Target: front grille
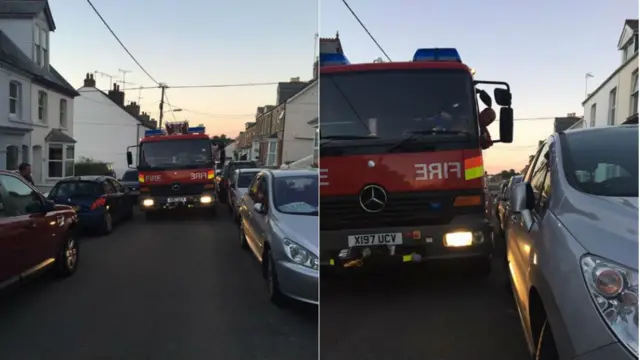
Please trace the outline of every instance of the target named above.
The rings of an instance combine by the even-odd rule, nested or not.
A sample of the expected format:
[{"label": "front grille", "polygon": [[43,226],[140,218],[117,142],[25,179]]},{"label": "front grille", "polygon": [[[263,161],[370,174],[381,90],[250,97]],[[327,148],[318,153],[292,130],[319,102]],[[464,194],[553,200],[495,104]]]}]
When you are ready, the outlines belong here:
[{"label": "front grille", "polygon": [[[456,196],[478,194],[476,189],[471,194],[467,191],[416,192],[388,193],[388,200],[386,206],[381,212],[375,213],[366,212],[360,207],[359,195],[321,197],[320,210],[320,230],[360,229],[401,226],[417,226],[442,225],[450,223],[454,216],[474,212],[482,212],[484,207],[454,207],[453,203]],[[432,208],[431,203],[441,203],[439,208]]]},{"label": "front grille", "polygon": [[188,195],[195,195],[203,193],[205,184],[199,183],[193,184],[189,184],[179,183],[180,189],[176,191],[172,188],[174,184],[164,185],[155,185],[149,186],[149,194],[152,196],[165,196]]}]

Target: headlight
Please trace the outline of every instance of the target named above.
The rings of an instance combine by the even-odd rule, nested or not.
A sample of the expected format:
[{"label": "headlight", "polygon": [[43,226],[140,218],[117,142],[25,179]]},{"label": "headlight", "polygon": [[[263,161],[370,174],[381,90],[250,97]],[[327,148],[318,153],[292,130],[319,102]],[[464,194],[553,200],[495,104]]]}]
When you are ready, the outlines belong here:
[{"label": "headlight", "polygon": [[606,322],[621,342],[634,354],[638,355],[638,271],[630,269],[598,257],[587,255],[581,259],[582,269],[585,280],[596,306]]},{"label": "headlight", "polygon": [[317,270],[319,265],[318,257],[305,248],[300,245],[289,239],[284,239],[284,246],[285,252],[290,259],[294,262],[301,265]]}]

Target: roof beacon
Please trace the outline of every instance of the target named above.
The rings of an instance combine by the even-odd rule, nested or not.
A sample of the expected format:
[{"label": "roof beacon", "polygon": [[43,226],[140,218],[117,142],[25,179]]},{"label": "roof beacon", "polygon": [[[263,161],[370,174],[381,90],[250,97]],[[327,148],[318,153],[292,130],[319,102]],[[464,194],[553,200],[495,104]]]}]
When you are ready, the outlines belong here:
[{"label": "roof beacon", "polygon": [[160,129],[146,130],[144,134],[146,138],[147,137],[155,136],[176,135],[199,134],[203,134],[207,131],[204,126],[190,127],[188,121],[184,121],[182,122],[169,122],[165,124],[165,129]]},{"label": "roof beacon", "polygon": [[336,53],[320,53],[319,57],[319,61],[320,67],[329,66],[350,65],[350,62],[344,54]]},{"label": "roof beacon", "polygon": [[422,49],[418,49],[415,53],[413,59],[414,62],[423,61],[445,61],[462,62],[459,54],[456,48],[424,48]]}]

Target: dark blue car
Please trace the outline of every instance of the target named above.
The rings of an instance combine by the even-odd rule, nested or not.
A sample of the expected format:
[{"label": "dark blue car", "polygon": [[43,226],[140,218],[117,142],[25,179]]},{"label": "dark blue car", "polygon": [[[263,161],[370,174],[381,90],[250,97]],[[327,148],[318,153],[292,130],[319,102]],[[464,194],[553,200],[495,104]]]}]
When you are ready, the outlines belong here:
[{"label": "dark blue car", "polygon": [[77,214],[80,224],[85,230],[96,231],[102,234],[110,234],[115,224],[133,218],[135,197],[131,195],[129,190],[124,187],[115,179],[105,176],[81,176],[66,178],[58,182],[49,193],[48,199],[58,204],[71,205]]}]

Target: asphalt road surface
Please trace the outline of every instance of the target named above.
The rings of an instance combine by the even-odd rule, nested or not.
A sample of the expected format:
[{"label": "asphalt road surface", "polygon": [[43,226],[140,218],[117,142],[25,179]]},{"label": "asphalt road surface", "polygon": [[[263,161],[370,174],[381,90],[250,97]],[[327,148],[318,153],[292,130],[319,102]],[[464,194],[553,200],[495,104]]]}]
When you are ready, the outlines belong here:
[{"label": "asphalt road surface", "polygon": [[282,311],[267,301],[265,286],[257,262],[239,246],[236,227],[231,221],[227,211],[223,207],[215,220],[190,217],[147,223],[139,215],[133,222],[117,227],[111,236],[86,238],[81,244],[81,258],[78,271],[72,278],[57,280],[48,274],[0,294],[0,360],[55,359],[108,360],[246,359],[317,360],[317,307],[296,306]]},{"label": "asphalt road surface", "polygon": [[493,273],[487,278],[473,276],[463,264],[437,264],[429,267],[405,268],[395,272],[369,271],[361,267],[358,272],[337,277],[321,274],[321,292],[320,335],[321,359],[334,360],[349,359],[370,360],[407,359],[452,360],[487,359],[498,360],[521,360],[529,359],[518,315],[512,297],[505,286],[506,270],[495,261]]}]

